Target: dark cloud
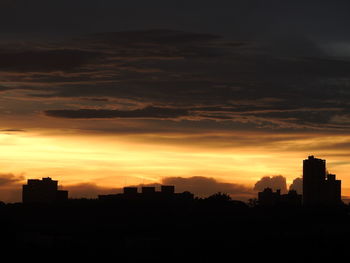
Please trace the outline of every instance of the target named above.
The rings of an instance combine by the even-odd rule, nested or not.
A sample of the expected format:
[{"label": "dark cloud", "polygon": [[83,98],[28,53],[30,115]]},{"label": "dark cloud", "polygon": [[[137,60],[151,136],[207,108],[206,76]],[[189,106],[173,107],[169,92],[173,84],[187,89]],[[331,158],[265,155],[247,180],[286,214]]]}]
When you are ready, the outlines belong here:
[{"label": "dark cloud", "polygon": [[9,173],[5,173],[0,174],[0,187],[5,187],[11,185],[20,183],[24,181],[25,179],[26,178],[22,175],[16,175]]},{"label": "dark cloud", "polygon": [[98,56],[97,53],[78,50],[58,49],[56,50],[23,50],[25,51],[0,50],[0,71],[30,72],[34,72],[61,71],[65,71],[72,70],[79,67],[87,64],[93,60]]},{"label": "dark cloud", "polygon": [[0,86],[0,93],[2,91],[6,91],[10,89],[11,88]]},{"label": "dark cloud", "polygon": [[[320,44],[312,38],[286,32],[287,36],[270,37],[263,41],[255,39],[241,40],[233,40],[229,38],[220,38],[210,33],[191,33],[178,30],[139,30],[85,35],[69,40],[22,44],[14,50],[11,45],[2,45],[0,55],[5,57],[0,62],[0,69],[3,68],[0,91],[4,94],[15,94],[20,100],[36,100],[36,104],[31,106],[32,114],[43,112],[48,116],[70,119],[114,118],[163,119],[178,119],[201,122],[208,120],[231,123],[237,127],[248,129],[301,130],[347,130],[350,126],[346,116],[350,115],[349,103],[350,95],[348,91],[350,84],[348,73],[350,69],[350,62],[345,58],[328,56],[322,49]],[[13,115],[22,107],[8,105],[9,110]]]},{"label": "dark cloud", "polygon": [[215,193],[220,192],[228,194],[234,199],[246,200],[254,196],[252,189],[246,186],[238,184],[222,182],[212,178],[197,176],[195,177],[186,178],[180,177],[170,177],[162,179],[162,184],[174,185],[179,192],[188,191],[193,192],[196,196],[205,197],[209,196]]},{"label": "dark cloud", "polygon": [[134,0],[121,3],[110,0],[105,0],[98,2],[91,0],[77,0],[73,2],[66,0],[53,0],[49,2],[42,0],[34,0],[29,3],[23,0],[1,1],[0,16],[1,33],[7,36],[18,37],[28,36],[48,36],[67,35],[77,33],[85,33],[157,28],[171,28],[179,30],[188,29],[201,32],[218,32],[243,39],[252,38],[266,38],[295,31],[319,39],[333,39],[340,40],[349,39],[347,31],[350,22],[347,12],[350,4],[345,0],[340,0],[336,2],[326,1],[296,1],[289,0],[283,1],[269,0],[262,3],[258,0],[253,0],[248,2],[244,0],[230,1],[223,0],[215,4],[208,0],[196,0],[186,1],[180,0],[173,3],[166,3],[160,0],[154,0],[145,2],[141,0]]},{"label": "dark cloud", "polygon": [[186,44],[207,42],[211,40],[216,40],[220,38],[219,36],[211,34],[190,33],[190,32],[171,30],[153,30],[131,31],[127,31],[107,33],[102,33],[94,34],[90,35],[83,39],[89,40],[96,44],[115,46],[128,46],[132,48],[136,48],[145,47],[153,44],[154,45],[179,46]]},{"label": "dark cloud", "polygon": [[10,133],[25,132],[26,132],[26,130],[20,129],[1,129],[0,132]]},{"label": "dark cloud", "polygon": [[[127,118],[150,119],[177,119],[193,121],[202,121],[206,120],[221,121],[232,122],[240,124],[242,128],[252,126],[261,129],[291,129],[328,130],[343,130],[347,128],[350,123],[343,118],[341,123],[339,115],[345,114],[344,108],[295,108],[289,109],[283,106],[279,109],[273,109],[275,105],[269,105],[260,106],[256,105],[221,107],[189,107],[173,105],[171,107],[161,106],[163,107],[151,106],[132,110],[102,109],[71,109],[49,110],[44,111],[45,115],[51,117],[73,119],[88,119]],[[129,104],[129,106],[137,106],[138,102],[134,101]],[[105,100],[92,100],[96,102],[102,102]]]},{"label": "dark cloud", "polygon": [[292,184],[291,184],[289,188],[290,190],[294,190],[297,191],[298,194],[302,194],[303,192],[303,179],[301,178],[297,178],[295,179],[294,179]]},{"label": "dark cloud", "polygon": [[287,56],[308,57],[315,57],[324,56],[325,52],[312,40],[297,32],[284,32],[277,36],[273,36],[272,41],[270,41],[265,45],[266,51],[277,56],[280,55],[284,56],[289,55]]},{"label": "dark cloud", "polygon": [[131,110],[127,111],[119,110],[100,110],[90,109],[68,110],[52,110],[44,111],[46,115],[51,117],[70,118],[75,119],[82,118],[80,119],[101,118],[176,118],[188,115],[187,110],[183,109],[162,108],[152,107],[147,107],[147,108]]},{"label": "dark cloud", "polygon": [[21,184],[24,182],[25,178],[23,175],[15,175],[11,173],[0,173],[0,201],[7,202],[17,202],[21,200]]},{"label": "dark cloud", "polygon": [[280,175],[276,176],[272,176],[272,177],[267,176],[262,178],[255,184],[254,189],[256,191],[262,191],[266,188],[270,188],[275,191],[276,190],[281,190],[281,193],[286,193],[287,191],[287,189],[286,178]]}]

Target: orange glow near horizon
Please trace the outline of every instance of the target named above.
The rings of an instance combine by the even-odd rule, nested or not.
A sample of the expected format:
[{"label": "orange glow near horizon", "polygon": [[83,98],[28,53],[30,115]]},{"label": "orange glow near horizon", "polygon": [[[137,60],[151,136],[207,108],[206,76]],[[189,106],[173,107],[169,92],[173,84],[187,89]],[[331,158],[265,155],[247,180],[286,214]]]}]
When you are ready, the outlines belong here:
[{"label": "orange glow near horizon", "polygon": [[[347,139],[343,136],[335,137],[325,137],[320,139],[302,138],[289,142],[267,144],[262,147],[248,146],[224,147],[212,147],[208,145],[198,145],[194,138],[192,144],[182,144],[160,143],[152,140],[153,136],[140,135],[118,136],[109,135],[105,136],[88,134],[84,135],[48,135],[44,136],[33,133],[17,133],[13,134],[0,134],[0,142],[2,150],[0,156],[1,173],[23,174],[26,179],[32,178],[51,177],[58,180],[61,185],[72,185],[82,183],[92,183],[104,187],[116,188],[128,185],[161,182],[162,178],[169,177],[187,177],[198,176],[211,177],[222,182],[234,183],[251,186],[263,176],[282,175],[286,177],[288,185],[296,178],[302,175],[302,160],[312,153],[306,151],[304,146],[316,145],[330,141],[343,141]],[[327,166],[329,171],[337,174],[343,185],[343,195],[349,195],[350,181],[347,172],[350,168],[350,164],[346,162],[347,156],[342,156],[340,151],[333,150],[320,150],[314,156],[327,159]],[[290,151],[289,147],[293,147],[295,151]],[[284,152],[283,147],[288,147]]]}]

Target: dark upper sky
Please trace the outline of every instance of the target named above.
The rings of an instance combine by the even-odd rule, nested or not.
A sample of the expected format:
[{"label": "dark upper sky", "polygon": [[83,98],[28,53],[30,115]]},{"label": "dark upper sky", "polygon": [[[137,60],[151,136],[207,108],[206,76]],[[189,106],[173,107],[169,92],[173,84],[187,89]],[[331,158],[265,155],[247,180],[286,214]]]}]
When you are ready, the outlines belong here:
[{"label": "dark upper sky", "polygon": [[[106,118],[176,119],[191,120],[229,120],[233,126],[268,128],[275,127],[282,128],[343,129],[350,122],[348,109],[350,56],[348,2],[284,1],[175,1],[171,3],[162,1],[66,1],[15,1],[2,1],[0,11],[0,22],[2,38],[0,49],[0,68],[2,75],[0,90],[8,95],[3,107],[12,115],[42,112],[45,116],[77,119]],[[42,103],[27,103],[34,98]]]},{"label": "dark upper sky", "polygon": [[348,32],[350,21],[348,16],[349,2],[344,0],[332,1],[280,1],[276,0],[262,1],[258,0],[214,1],[203,0],[199,1],[159,1],[151,1],[133,0],[127,1],[97,0],[77,0],[73,1],[65,0],[34,0],[30,1],[20,0],[5,0],[0,3],[1,7],[0,12],[1,32],[2,36],[20,37],[25,36],[57,35],[120,31],[129,30],[158,29],[167,29],[219,34],[229,37],[243,39],[263,39],[270,37],[297,35],[324,41],[345,41],[349,39]]},{"label": "dark upper sky", "polygon": [[[3,73],[0,90],[11,93],[12,100],[21,97],[40,100],[58,98],[57,103],[29,105],[17,102],[11,112],[41,112],[50,117],[75,118],[168,118],[230,120],[267,127],[271,125],[280,127],[341,128],[343,124],[349,122],[348,101],[350,43],[348,31],[350,24],[348,1],[257,1],[175,1],[171,3],[162,1],[92,1],[88,0],[32,1],[1,1],[0,16],[1,38],[0,55],[0,69]],[[75,104],[65,102],[67,98],[75,100]]]}]

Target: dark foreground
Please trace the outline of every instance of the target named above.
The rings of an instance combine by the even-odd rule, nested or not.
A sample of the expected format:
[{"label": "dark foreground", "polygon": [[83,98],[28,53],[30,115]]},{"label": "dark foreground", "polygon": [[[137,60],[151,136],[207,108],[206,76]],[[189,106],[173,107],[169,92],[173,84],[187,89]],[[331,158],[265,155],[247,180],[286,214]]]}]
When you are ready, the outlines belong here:
[{"label": "dark foreground", "polygon": [[198,200],[183,203],[163,202],[103,202],[95,200],[71,200],[65,203],[49,205],[34,205],[12,204],[4,205],[0,208],[2,229],[1,240],[2,254],[11,254],[12,259],[54,259],[63,262],[76,259],[82,262],[86,260],[100,262],[140,262],[144,261],[163,262],[250,262],[254,261],[277,262],[345,262],[349,260],[350,217],[346,206],[336,209],[308,209],[284,207],[270,209],[252,208],[240,202],[221,202]]}]

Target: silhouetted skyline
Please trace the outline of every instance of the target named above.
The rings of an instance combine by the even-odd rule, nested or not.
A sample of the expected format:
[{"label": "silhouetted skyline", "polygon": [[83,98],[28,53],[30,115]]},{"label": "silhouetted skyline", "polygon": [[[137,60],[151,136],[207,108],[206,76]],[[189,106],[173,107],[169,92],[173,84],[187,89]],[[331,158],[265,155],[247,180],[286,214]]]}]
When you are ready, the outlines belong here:
[{"label": "silhouetted skyline", "polygon": [[[286,194],[286,185],[285,178],[278,176],[274,178],[265,177],[256,183],[254,190],[263,189],[263,191],[257,193],[257,206],[264,207],[277,207],[281,206],[298,207],[302,205],[306,207],[335,207],[343,205],[341,193],[341,181],[336,179],[336,175],[328,173],[326,169],[326,160],[319,159],[309,155],[308,159],[303,160],[303,172],[302,193],[298,192],[291,184],[290,189]],[[160,185],[160,191],[157,191],[155,186],[148,186],[142,185],[141,187],[133,186],[124,187],[122,193],[99,194],[97,199],[101,201],[123,201],[128,200],[139,201],[146,200],[150,201],[165,200],[193,200],[194,194],[187,190],[181,193],[175,193],[175,185]],[[41,180],[35,179],[28,179],[27,184],[22,186],[22,199],[23,203],[52,203],[68,201],[68,191],[64,190],[58,190],[58,181],[52,179],[48,177]],[[230,195],[223,193],[231,199]],[[254,199],[248,199],[249,203]],[[276,188],[276,192],[272,191]]]},{"label": "silhouetted skyline", "polygon": [[[9,204],[0,203],[0,222],[6,226],[0,237],[0,243],[5,255],[20,251],[27,260],[43,256],[46,259],[54,254],[56,259],[79,258],[79,259],[108,260],[117,253],[118,259],[128,262],[150,261],[163,262],[166,257],[168,262],[182,262],[184,258],[209,262],[227,260],[228,255],[235,259],[241,259],[254,251],[249,260],[260,261],[264,250],[271,254],[271,245],[274,249],[270,262],[279,262],[295,244],[299,244],[289,257],[295,263],[300,257],[314,259],[320,262],[332,260],[341,261],[347,258],[347,239],[350,232],[350,204],[329,204],[329,203],[301,206],[301,197],[294,189],[285,194],[268,188],[259,193],[258,200],[250,200],[249,204],[232,199],[228,194],[218,192],[206,198],[196,198],[189,192],[177,193],[175,187],[170,185],[163,185],[158,192],[155,187],[125,187],[122,194],[101,195],[98,199],[57,199],[58,189],[58,182],[47,177],[42,180],[29,180],[23,189],[25,203]],[[319,192],[311,192],[317,196]],[[236,251],[232,255],[232,247]],[[320,175],[314,172],[313,176]]]}]

